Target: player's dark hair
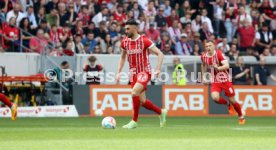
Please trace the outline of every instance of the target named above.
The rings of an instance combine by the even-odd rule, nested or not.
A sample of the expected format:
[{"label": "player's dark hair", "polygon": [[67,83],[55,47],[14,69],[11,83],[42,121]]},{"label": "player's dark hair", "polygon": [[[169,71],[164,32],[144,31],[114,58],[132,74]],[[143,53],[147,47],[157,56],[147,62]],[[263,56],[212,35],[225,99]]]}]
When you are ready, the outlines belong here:
[{"label": "player's dark hair", "polygon": [[64,66],[68,64],[68,61],[64,61],[60,64],[63,66]]},{"label": "player's dark hair", "polygon": [[138,26],[139,25],[138,22],[137,23],[135,19],[131,19],[127,21],[126,24],[127,25],[133,25]]},{"label": "player's dark hair", "polygon": [[96,57],[92,55],[93,56],[91,56],[88,58],[89,62],[94,62],[98,59]]}]

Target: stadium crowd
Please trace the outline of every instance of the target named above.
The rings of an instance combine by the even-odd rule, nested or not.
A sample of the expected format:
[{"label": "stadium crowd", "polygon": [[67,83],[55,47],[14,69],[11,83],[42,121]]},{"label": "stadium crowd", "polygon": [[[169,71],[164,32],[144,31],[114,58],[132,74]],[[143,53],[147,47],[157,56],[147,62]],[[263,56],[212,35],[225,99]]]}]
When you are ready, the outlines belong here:
[{"label": "stadium crowd", "polygon": [[203,44],[205,40],[215,40],[218,49],[222,50],[231,60],[235,60],[238,56],[243,55],[256,56],[254,57],[276,55],[276,0],[140,0],[51,0],[0,0],[1,17],[1,26],[0,30],[1,38],[1,51],[14,52],[33,52],[40,53],[46,49],[48,54],[52,56],[73,55],[77,53],[84,54],[119,54],[121,38],[125,37],[124,30],[124,24],[128,19],[133,18],[140,22],[139,32],[148,36],[161,50],[166,55],[200,55],[204,50]]}]

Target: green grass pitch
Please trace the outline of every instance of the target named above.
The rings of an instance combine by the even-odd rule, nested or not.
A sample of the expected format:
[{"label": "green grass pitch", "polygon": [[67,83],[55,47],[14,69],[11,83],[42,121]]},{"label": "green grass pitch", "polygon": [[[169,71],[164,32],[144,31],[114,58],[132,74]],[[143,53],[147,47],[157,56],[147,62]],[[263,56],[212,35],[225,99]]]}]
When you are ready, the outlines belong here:
[{"label": "green grass pitch", "polygon": [[0,118],[0,150],[137,150],[179,150],[190,150],[194,149],[205,150],[268,150],[276,150],[276,117],[247,117],[247,124],[243,126],[239,126],[236,117],[174,117],[168,118],[167,128],[159,128],[159,121],[157,117],[140,117],[138,129],[130,130],[121,129],[121,126],[129,121],[130,117],[115,117],[117,124],[117,129],[101,129],[101,117],[92,118],[88,117],[82,117],[80,118],[19,118],[14,123],[8,119]]}]

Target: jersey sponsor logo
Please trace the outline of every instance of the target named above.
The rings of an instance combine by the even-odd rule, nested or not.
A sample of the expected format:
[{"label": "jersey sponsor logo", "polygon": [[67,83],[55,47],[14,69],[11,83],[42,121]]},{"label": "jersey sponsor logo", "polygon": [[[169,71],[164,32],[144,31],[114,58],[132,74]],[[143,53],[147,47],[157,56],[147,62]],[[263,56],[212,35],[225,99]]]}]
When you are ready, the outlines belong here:
[{"label": "jersey sponsor logo", "polygon": [[142,49],[130,49],[132,50],[127,50],[127,54],[138,54],[143,52]]},{"label": "jersey sponsor logo", "polygon": [[242,108],[246,113],[247,116],[276,116],[275,110],[276,106],[276,100],[275,102],[276,97],[275,92],[276,94],[276,87],[272,86],[235,86],[235,93],[236,93],[235,97],[237,101],[241,104]]},{"label": "jersey sponsor logo", "polygon": [[102,85],[98,86],[92,85],[94,86],[90,86],[90,115],[94,117],[94,114],[95,110],[99,110],[99,109],[103,111],[103,115],[106,116],[110,115],[115,116],[130,116],[132,113],[132,103],[131,90],[130,86],[106,86]]},{"label": "jersey sponsor logo", "polygon": [[201,116],[208,115],[208,100],[207,87],[201,86],[187,86],[183,87],[179,86],[163,86],[163,107],[165,107],[168,111],[168,115],[171,116]]}]

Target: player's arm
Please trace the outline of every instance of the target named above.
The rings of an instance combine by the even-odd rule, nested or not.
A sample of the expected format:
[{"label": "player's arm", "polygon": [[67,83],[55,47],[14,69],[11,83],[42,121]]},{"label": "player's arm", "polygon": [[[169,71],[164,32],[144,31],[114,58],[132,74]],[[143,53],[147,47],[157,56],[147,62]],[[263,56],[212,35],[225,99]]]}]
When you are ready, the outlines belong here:
[{"label": "player's arm", "polygon": [[248,75],[247,77],[249,70],[247,67],[244,71],[238,74],[233,78],[238,79],[244,76],[245,74],[248,79]]},{"label": "player's arm", "polygon": [[255,76],[256,80],[258,85],[262,85],[262,82],[260,81],[260,77],[259,73],[256,73]]},{"label": "player's arm", "polygon": [[121,57],[119,63],[116,77],[116,81],[119,82],[120,76],[120,74],[124,66],[126,60],[126,56],[127,56],[126,50],[122,49]]},{"label": "player's arm", "polygon": [[228,60],[224,60],[222,61],[221,62],[222,66],[219,66],[215,65],[214,68],[219,71],[221,71],[229,69],[229,65]]},{"label": "player's arm", "polygon": [[276,82],[276,78],[272,73],[270,76],[272,80]]},{"label": "player's arm", "polygon": [[158,62],[156,68],[156,75],[158,76],[160,73],[161,66],[163,61],[164,56],[162,52],[154,45],[150,47],[149,50],[154,54],[158,56]]}]

